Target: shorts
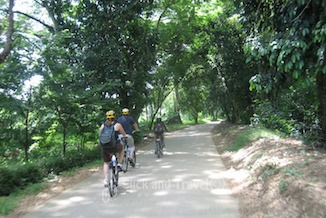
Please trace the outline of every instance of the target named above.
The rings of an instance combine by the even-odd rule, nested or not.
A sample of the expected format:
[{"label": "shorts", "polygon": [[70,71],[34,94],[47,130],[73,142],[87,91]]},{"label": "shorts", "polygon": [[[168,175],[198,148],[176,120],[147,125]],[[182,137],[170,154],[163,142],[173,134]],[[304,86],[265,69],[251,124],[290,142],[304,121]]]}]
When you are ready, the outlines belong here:
[{"label": "shorts", "polygon": [[107,148],[101,147],[101,151],[104,162],[109,162],[111,161],[111,157],[110,157],[109,153],[118,153],[122,151],[123,147],[120,143],[116,143],[116,147],[111,148]]},{"label": "shorts", "polygon": [[[134,137],[133,139],[132,135],[126,134],[127,136],[127,142],[129,146],[129,150],[132,151],[136,150],[135,149],[134,142]],[[122,135],[122,134],[119,134],[118,138],[119,137],[120,140],[123,136]]]}]

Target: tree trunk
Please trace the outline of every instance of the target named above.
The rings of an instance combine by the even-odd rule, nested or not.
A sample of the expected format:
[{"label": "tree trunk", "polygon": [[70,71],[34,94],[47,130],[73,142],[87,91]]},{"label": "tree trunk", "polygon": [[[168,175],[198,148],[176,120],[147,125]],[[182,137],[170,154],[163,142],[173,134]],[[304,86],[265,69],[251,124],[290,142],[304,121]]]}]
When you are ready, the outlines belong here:
[{"label": "tree trunk", "polygon": [[178,97],[178,90],[176,86],[175,85],[174,94],[174,113],[177,113],[178,111],[178,101],[177,103]]},{"label": "tree trunk", "polygon": [[222,105],[223,111],[227,117],[227,121],[231,122],[231,117],[230,119],[229,111],[227,107],[228,106],[225,106],[224,104]]},{"label": "tree trunk", "polygon": [[233,98],[232,100],[233,107],[233,111],[232,113],[233,115],[232,120],[233,118],[233,123],[237,125],[239,124],[239,116],[237,106]]},{"label": "tree trunk", "polygon": [[25,139],[24,148],[25,152],[26,162],[28,162],[28,155],[29,139],[29,130],[28,132],[29,128],[29,111],[27,111],[27,113],[25,121]]},{"label": "tree trunk", "polygon": [[321,122],[322,128],[323,140],[326,141],[326,75],[321,72],[318,72],[316,76],[316,77],[317,97],[319,101],[320,104],[319,109],[321,116]]},{"label": "tree trunk", "polygon": [[65,154],[66,150],[66,126],[64,126],[63,135],[63,154]]},{"label": "tree trunk", "polygon": [[7,34],[7,40],[4,46],[3,50],[0,54],[0,64],[2,64],[10,53],[10,52],[12,48],[12,38],[14,30],[14,23],[13,14],[14,0],[10,0],[9,9],[9,27],[8,25],[6,36]]},{"label": "tree trunk", "polygon": [[196,115],[194,115],[195,124],[198,124],[198,114]]}]

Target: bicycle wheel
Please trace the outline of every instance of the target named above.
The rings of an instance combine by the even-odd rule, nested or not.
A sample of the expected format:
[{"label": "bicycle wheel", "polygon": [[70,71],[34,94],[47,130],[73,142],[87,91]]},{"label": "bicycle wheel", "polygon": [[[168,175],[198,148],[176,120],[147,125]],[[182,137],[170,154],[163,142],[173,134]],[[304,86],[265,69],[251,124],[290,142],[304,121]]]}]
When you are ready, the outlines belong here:
[{"label": "bicycle wheel", "polygon": [[113,180],[114,182],[113,178],[114,176],[112,163],[111,162],[109,166],[108,181],[108,187],[111,198],[114,194],[114,185]]},{"label": "bicycle wheel", "polygon": [[122,163],[122,168],[124,172],[127,172],[128,168],[128,159],[126,153],[125,153]]},{"label": "bicycle wheel", "polygon": [[161,157],[163,154],[163,146],[160,140],[160,149]]},{"label": "bicycle wheel", "polygon": [[110,169],[111,173],[111,178],[110,176],[111,180],[110,180],[111,182],[109,184],[110,196],[112,197],[117,195],[117,181],[118,183],[116,175],[117,173],[117,166],[113,166],[111,170]]},{"label": "bicycle wheel", "polygon": [[160,143],[158,140],[156,143],[156,149],[157,157],[160,158],[161,156]]},{"label": "bicycle wheel", "polygon": [[134,153],[133,158],[134,163],[133,167],[135,167],[136,163],[136,153],[134,149]]},{"label": "bicycle wheel", "polygon": [[102,192],[102,199],[104,203],[107,203],[110,199],[111,196],[108,188],[106,187]]}]

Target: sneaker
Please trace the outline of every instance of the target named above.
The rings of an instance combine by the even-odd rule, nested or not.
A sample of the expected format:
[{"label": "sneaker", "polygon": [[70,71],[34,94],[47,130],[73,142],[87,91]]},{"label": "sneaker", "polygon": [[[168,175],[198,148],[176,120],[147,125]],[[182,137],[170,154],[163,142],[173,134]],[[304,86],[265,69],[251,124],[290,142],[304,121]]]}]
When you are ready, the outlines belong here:
[{"label": "sneaker", "polygon": [[133,158],[130,158],[129,161],[132,167],[136,166],[135,165]]},{"label": "sneaker", "polygon": [[122,166],[122,164],[120,163],[117,164],[118,171],[123,171]]},{"label": "sneaker", "polygon": [[106,181],[108,180],[104,181],[104,187],[108,187],[108,181]]}]

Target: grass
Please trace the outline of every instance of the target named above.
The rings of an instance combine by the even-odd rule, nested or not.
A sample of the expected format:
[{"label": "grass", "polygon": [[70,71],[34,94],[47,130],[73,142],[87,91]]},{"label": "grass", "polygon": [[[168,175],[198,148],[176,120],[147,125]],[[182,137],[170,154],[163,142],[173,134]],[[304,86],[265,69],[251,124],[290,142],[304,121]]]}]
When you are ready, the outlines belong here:
[{"label": "grass", "polygon": [[8,196],[4,196],[0,197],[0,215],[6,215],[17,207],[18,207],[20,202],[24,197],[41,193],[43,191],[42,190],[47,186],[41,183],[35,183],[37,184],[32,184],[27,187],[27,188],[22,190],[18,190]]},{"label": "grass", "polygon": [[281,134],[271,130],[265,129],[251,129],[253,130],[249,130],[238,135],[235,140],[236,142],[231,147],[228,151],[237,151],[244,147],[248,142],[254,139],[264,138],[273,139],[278,139],[282,137]]},{"label": "grass", "polygon": [[189,126],[189,124],[168,124],[170,125],[166,125],[168,130],[171,131],[177,130],[185,128]]},{"label": "grass", "polygon": [[288,188],[290,184],[290,182],[283,180],[281,180],[278,187],[279,187],[280,191],[283,192],[287,190],[288,190]]},{"label": "grass", "polygon": [[15,209],[18,205],[17,198],[12,197],[8,196],[9,197],[0,197],[0,215],[6,215],[11,211]]},{"label": "grass", "polygon": [[[20,202],[24,197],[32,195],[36,195],[42,193],[45,187],[46,189],[47,185],[43,183],[37,183],[35,184],[30,184],[27,188],[20,190],[18,190],[8,196],[4,196],[0,197],[0,216],[2,215],[6,215],[19,206]],[[89,169],[93,168],[95,166],[99,166],[103,164],[103,160],[97,160],[90,163],[85,164],[84,167],[86,167]],[[72,176],[73,176],[75,171],[76,171],[80,168],[75,168],[62,172],[63,175]],[[52,179],[53,175],[49,175],[48,179]]]},{"label": "grass", "polygon": [[[190,126],[195,124],[195,121],[193,120],[182,120],[182,124],[167,124],[165,123],[169,131],[179,130]],[[145,133],[152,132],[152,130],[147,130],[149,124],[145,122],[142,122],[142,123],[138,125],[141,126],[143,132]],[[202,124],[210,122],[210,120],[208,119],[198,119],[198,124]]]}]

